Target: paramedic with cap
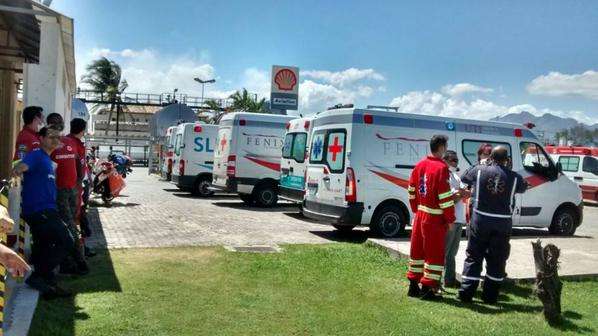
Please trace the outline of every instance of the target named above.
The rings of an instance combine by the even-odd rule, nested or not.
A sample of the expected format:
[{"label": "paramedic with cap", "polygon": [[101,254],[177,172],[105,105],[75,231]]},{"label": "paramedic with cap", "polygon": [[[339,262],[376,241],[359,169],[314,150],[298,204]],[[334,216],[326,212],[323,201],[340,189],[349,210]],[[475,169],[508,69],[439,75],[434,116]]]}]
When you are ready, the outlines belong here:
[{"label": "paramedic with cap", "polygon": [[444,270],[445,240],[448,227],[455,222],[455,213],[453,195],[449,183],[449,171],[447,165],[442,158],[447,149],[448,136],[440,135],[434,135],[430,141],[431,154],[422,160],[416,165],[411,174],[408,188],[410,205],[415,217],[412,227],[409,268],[407,276],[410,282],[408,295],[412,297],[420,297],[425,300],[436,300],[441,297],[435,293],[439,291],[441,277]]},{"label": "paramedic with cap", "polygon": [[458,294],[459,299],[466,303],[471,302],[481,278],[480,276],[484,259],[486,260],[486,270],[483,287],[482,300],[486,303],[493,304],[497,302],[500,286],[506,275],[505,268],[510,251],[510,246],[509,242],[512,228],[512,217],[515,193],[523,193],[527,187],[527,183],[520,175],[508,168],[509,157],[507,149],[501,145],[493,149],[487,165],[479,165],[469,171],[461,178],[462,182],[470,186],[475,186],[472,198],[472,217],[470,225],[470,234],[466,251],[466,257],[462,277],[462,284]]},{"label": "paramedic with cap", "polygon": [[43,125],[43,109],[38,106],[27,106],[22,113],[22,118],[25,126],[22,129],[17,136],[13,161],[18,161],[24,158],[26,154],[40,146],[40,140],[37,132]]}]

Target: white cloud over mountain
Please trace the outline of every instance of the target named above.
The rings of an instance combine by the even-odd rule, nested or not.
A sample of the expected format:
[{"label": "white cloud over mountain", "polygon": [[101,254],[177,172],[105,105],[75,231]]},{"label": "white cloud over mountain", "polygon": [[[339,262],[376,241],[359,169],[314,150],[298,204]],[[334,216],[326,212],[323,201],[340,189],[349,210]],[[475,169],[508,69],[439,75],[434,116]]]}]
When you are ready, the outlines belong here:
[{"label": "white cloud over mountain", "polygon": [[579,96],[595,100],[598,100],[598,71],[590,70],[580,74],[565,74],[558,72],[551,72],[546,75],[539,76],[531,81],[527,86],[527,90],[530,94],[559,97],[560,96]]},{"label": "white cloud over mountain", "polygon": [[538,108],[530,104],[509,105],[501,105],[485,99],[464,97],[460,94],[456,95],[452,95],[450,90],[444,90],[445,87],[453,88],[454,84],[443,87],[442,93],[428,90],[422,91],[412,91],[392,99],[389,105],[399,107],[400,112],[442,116],[449,117],[486,120],[498,116],[526,111],[538,116],[548,113],[563,117],[571,117],[576,119],[581,122],[588,124],[593,124],[598,121],[582,111],[571,111],[555,110],[544,108]]}]

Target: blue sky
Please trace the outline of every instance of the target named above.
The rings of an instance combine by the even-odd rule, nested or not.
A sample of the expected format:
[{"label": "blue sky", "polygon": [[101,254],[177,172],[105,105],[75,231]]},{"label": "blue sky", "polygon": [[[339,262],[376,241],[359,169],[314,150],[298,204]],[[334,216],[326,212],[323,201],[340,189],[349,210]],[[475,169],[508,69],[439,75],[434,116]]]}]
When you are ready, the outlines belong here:
[{"label": "blue sky", "polygon": [[584,122],[598,122],[598,4],[592,1],[450,1],[296,1],[172,1],[54,0],[52,8],[74,18],[77,68],[79,77],[88,62],[102,55],[119,62],[132,91],[149,92],[166,92],[176,88],[191,95],[200,95],[200,87],[191,80],[196,76],[217,78],[217,83],[206,89],[206,96],[224,97],[242,86],[263,96],[268,96],[270,69],[273,64],[294,65],[301,67],[300,99],[302,112],[312,112],[337,103],[399,105],[402,111],[486,119],[496,115],[526,110],[539,115],[546,112],[575,117]]}]

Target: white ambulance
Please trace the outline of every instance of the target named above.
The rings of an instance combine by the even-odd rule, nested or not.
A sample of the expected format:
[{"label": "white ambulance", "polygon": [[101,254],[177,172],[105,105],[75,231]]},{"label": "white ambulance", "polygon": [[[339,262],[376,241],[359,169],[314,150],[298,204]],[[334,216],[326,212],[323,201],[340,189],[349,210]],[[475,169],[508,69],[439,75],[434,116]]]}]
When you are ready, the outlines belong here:
[{"label": "white ambulance", "polygon": [[309,148],[310,137],[313,126],[313,117],[306,117],[292,120],[288,122],[282,152],[280,183],[280,197],[287,200],[298,203],[302,203],[304,196],[305,174],[307,153]]},{"label": "white ambulance", "polygon": [[204,197],[212,195],[213,191],[209,190],[212,180],[212,173],[214,160],[213,155],[217,136],[218,126],[201,123],[184,123],[179,125],[174,133],[174,147],[172,181],[182,190],[188,190],[195,195]]},{"label": "white ambulance", "polygon": [[162,177],[166,178],[170,182],[172,174],[174,147],[174,143],[175,139],[174,134],[178,126],[172,126],[167,129],[166,133],[164,145],[162,147],[162,164],[161,171]]},{"label": "white ambulance", "polygon": [[570,146],[546,146],[546,150],[552,157],[554,161],[560,163],[565,174],[581,187],[583,199],[586,201],[595,203],[598,202],[598,148],[592,147]]},{"label": "white ambulance", "polygon": [[295,118],[290,116],[241,112],[227,114],[220,120],[217,143],[214,154],[214,173],[212,185],[215,189],[233,193],[238,193],[243,201],[249,205],[255,204],[264,207],[274,206],[278,200],[278,187],[280,175],[280,163],[286,123]]},{"label": "white ambulance", "polygon": [[460,171],[476,163],[477,151],[481,144],[502,145],[509,149],[514,169],[525,177],[530,186],[526,193],[516,196],[513,222],[514,226],[548,227],[551,233],[571,235],[582,222],[583,208],[580,189],[560,171],[560,164],[555,164],[542,147],[539,140],[529,129],[513,124],[457,119],[374,110],[354,109],[331,110],[320,113],[314,121],[306,179],[306,193],[302,212],[308,217],[327,222],[341,230],[349,230],[358,225],[368,225],[374,232],[386,237],[398,236],[413,217],[409,207],[407,190],[410,173],[415,164],[429,153],[429,139],[436,134],[443,134],[449,137],[449,148],[458,152]]}]

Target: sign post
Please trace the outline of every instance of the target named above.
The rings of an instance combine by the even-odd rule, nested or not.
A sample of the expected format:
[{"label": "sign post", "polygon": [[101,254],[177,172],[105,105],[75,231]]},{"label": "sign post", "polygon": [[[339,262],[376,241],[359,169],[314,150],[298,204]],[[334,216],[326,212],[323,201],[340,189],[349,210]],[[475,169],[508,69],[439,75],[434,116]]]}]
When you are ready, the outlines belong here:
[{"label": "sign post", "polygon": [[297,67],[273,65],[272,69],[271,86],[271,96],[270,103],[272,109],[287,110],[298,110],[298,104],[299,74],[299,68]]}]

